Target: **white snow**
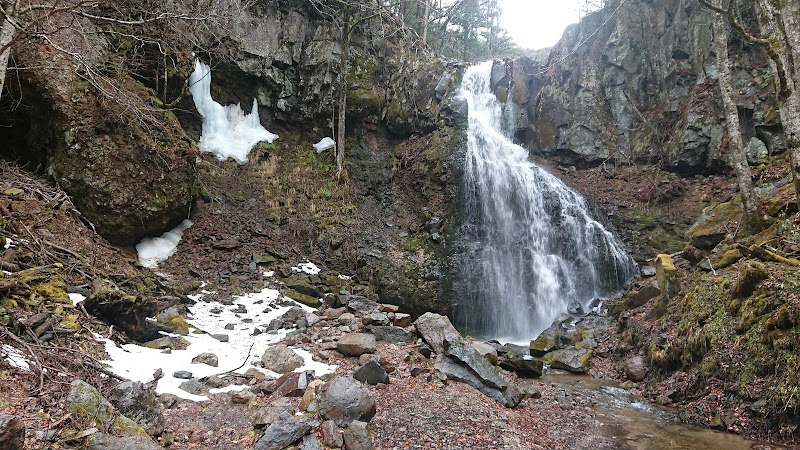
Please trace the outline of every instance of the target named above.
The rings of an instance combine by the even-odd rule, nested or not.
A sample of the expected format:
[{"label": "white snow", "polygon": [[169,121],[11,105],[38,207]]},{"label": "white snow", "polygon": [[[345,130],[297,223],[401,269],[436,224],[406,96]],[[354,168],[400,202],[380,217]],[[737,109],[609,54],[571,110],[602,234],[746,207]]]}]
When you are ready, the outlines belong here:
[{"label": "white snow", "polygon": [[73,303],[73,305],[76,305],[86,299],[87,298],[83,295],[79,293],[70,293],[68,294],[70,299]]},{"label": "white snow", "polygon": [[264,278],[270,278],[274,277],[275,273],[274,271],[266,271],[262,273],[262,274]]},{"label": "white snow", "polygon": [[311,275],[315,275],[320,273],[321,269],[317,267],[314,263],[308,261],[290,269],[294,272],[303,272]]},{"label": "white snow", "polygon": [[5,359],[13,366],[27,371],[30,367],[29,361],[25,357],[18,349],[10,345],[2,344],[0,347],[0,354],[4,354]]},{"label": "white snow", "polygon": [[187,219],[174,229],[165,233],[160,237],[143,239],[136,247],[141,265],[148,268],[155,268],[160,262],[164,261],[174,254],[184,231],[192,225],[191,221]]},{"label": "white snow", "polygon": [[317,143],[313,145],[314,148],[318,154],[330,149],[335,148],[335,141],[329,137],[325,137]]},{"label": "white snow", "polygon": [[5,240],[4,249],[8,249],[14,246],[15,246],[14,241],[13,242],[10,238],[6,237]]},{"label": "white snow", "polygon": [[260,122],[257,102],[254,97],[250,114],[245,114],[239,104],[235,105],[222,106],[211,98],[211,74],[210,67],[196,59],[194,72],[189,77],[189,88],[198,111],[203,118],[202,133],[199,146],[202,151],[213,153],[220,161],[231,157],[240,164],[246,163],[251,149],[258,143],[262,141],[273,142],[278,136],[265,129]]},{"label": "white snow", "polygon": [[[209,400],[206,396],[192,395],[180,389],[179,385],[186,380],[174,378],[173,373],[180,370],[188,370],[197,378],[223,373],[242,365],[236,372],[242,374],[254,367],[252,363],[259,361],[264,351],[284,337],[287,330],[253,336],[252,331],[257,327],[262,330],[271,321],[289,310],[290,306],[278,306],[274,304],[281,294],[275,289],[265,289],[260,292],[233,298],[234,305],[225,306],[218,302],[205,302],[201,300],[189,308],[192,314],[188,321],[190,326],[208,333],[183,336],[190,344],[185,350],[174,350],[168,353],[128,343],[119,348],[112,341],[103,339],[112,361],[107,361],[111,371],[128,379],[145,382],[152,380],[153,373],[161,367],[165,377],[158,381],[156,392],[173,394],[182,398],[198,401]],[[297,349],[293,350],[304,359],[305,365],[295,371],[314,370],[317,377],[332,372],[335,367],[313,361],[309,352]],[[215,353],[219,360],[219,367],[191,363],[192,358],[204,352]],[[213,338],[210,334],[227,334],[230,342],[224,343]],[[247,313],[235,313],[238,304],[245,305]],[[257,369],[276,378],[278,374],[263,369]],[[225,330],[226,324],[234,324],[234,330]],[[215,308],[222,309],[221,313],[215,314],[210,311]],[[244,323],[245,318],[253,321]]]},{"label": "white snow", "polygon": [[347,281],[352,279],[352,277],[347,275],[341,274],[338,275],[339,279]]}]

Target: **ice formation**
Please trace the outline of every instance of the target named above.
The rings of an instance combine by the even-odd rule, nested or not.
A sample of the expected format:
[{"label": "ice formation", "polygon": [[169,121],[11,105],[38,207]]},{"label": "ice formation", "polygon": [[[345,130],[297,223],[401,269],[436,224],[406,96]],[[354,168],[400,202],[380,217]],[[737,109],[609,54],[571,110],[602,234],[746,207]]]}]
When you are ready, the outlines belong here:
[{"label": "ice formation", "polygon": [[193,223],[189,220],[184,220],[178,227],[165,233],[159,237],[143,239],[136,247],[139,259],[141,265],[148,268],[155,268],[161,262],[165,260],[174,254],[184,231],[189,228]]},{"label": "ice formation", "polygon": [[212,153],[222,160],[232,158],[240,164],[246,163],[250,152],[254,146],[260,142],[265,141],[272,143],[278,136],[265,129],[260,123],[257,100],[253,98],[253,105],[250,114],[245,114],[239,104],[235,105],[222,106],[211,98],[211,72],[209,67],[196,59],[194,72],[189,77],[189,88],[198,111],[203,118],[202,133],[199,145],[200,150]]},{"label": "ice formation", "polygon": [[331,149],[335,147],[335,143],[333,139],[329,137],[325,137],[317,143],[313,145],[314,148],[318,154]]}]

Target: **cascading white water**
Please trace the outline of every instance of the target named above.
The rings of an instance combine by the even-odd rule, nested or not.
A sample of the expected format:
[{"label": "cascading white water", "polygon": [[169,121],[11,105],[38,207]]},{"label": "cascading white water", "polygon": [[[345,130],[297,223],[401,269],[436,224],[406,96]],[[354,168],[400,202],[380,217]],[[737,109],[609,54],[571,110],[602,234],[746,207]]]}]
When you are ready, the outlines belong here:
[{"label": "cascading white water", "polygon": [[482,338],[513,342],[524,342],[537,336],[575,301],[586,307],[594,299],[616,291],[639,269],[612,233],[591,216],[590,208],[586,200],[555,177],[529,161],[527,151],[510,140],[504,131],[503,107],[490,90],[491,61],[469,68],[465,73],[460,94],[469,104],[468,146],[465,165],[465,214],[460,231],[455,294],[452,317],[463,331]]}]

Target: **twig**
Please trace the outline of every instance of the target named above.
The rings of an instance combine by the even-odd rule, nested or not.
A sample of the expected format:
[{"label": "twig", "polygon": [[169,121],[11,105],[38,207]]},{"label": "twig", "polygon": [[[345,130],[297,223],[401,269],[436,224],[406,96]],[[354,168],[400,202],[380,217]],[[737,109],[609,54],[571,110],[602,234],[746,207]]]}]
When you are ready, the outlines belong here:
[{"label": "twig", "polygon": [[44,382],[44,376],[43,365],[37,355],[29,345],[13,333],[8,330],[5,326],[0,326],[0,330],[2,331],[5,336],[7,336],[17,343],[25,347],[31,356],[39,366],[39,385],[36,391],[31,392],[31,395],[36,396],[42,393]]}]

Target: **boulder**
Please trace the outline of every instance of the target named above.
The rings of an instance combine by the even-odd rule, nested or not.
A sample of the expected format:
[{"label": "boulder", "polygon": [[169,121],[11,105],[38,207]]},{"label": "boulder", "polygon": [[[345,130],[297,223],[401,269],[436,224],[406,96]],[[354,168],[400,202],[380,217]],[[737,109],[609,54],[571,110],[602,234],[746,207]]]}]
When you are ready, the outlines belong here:
[{"label": "boulder", "polygon": [[102,432],[98,432],[90,436],[86,439],[86,450],[164,450],[161,446],[145,436],[139,435],[135,435],[117,436]]},{"label": "boulder", "polygon": [[324,450],[321,444],[317,438],[314,434],[309,434],[304,436],[298,446],[298,450]]},{"label": "boulder", "polygon": [[156,398],[154,386],[150,385],[145,385],[140,382],[126,381],[115,386],[112,390],[108,398],[117,409],[121,413],[135,422],[145,430],[150,436],[159,436],[163,433],[165,426],[165,421],[162,404]]},{"label": "boulder", "polygon": [[288,372],[276,380],[271,387],[275,394],[288,397],[298,397],[303,396],[308,386],[309,380],[308,374],[305,372]]},{"label": "boulder", "polygon": [[366,353],[374,353],[376,350],[376,339],[374,335],[362,333],[349,333],[340,337],[337,343],[337,350],[344,355],[356,357]]},{"label": "boulder", "polygon": [[179,389],[194,395],[202,395],[205,388],[204,384],[199,380],[195,378],[182,382],[179,386]]},{"label": "boulder", "polygon": [[651,300],[660,296],[661,295],[661,291],[656,284],[651,282],[644,284],[639,290],[628,293],[626,300],[626,308],[633,309],[642,306]]},{"label": "boulder", "polygon": [[304,310],[299,307],[293,307],[281,316],[271,321],[266,328],[269,331],[274,331],[282,329],[287,329],[296,328],[304,331],[307,328],[308,324]]},{"label": "boulder", "polygon": [[703,250],[708,250],[712,249],[724,239],[729,234],[729,224],[733,222],[738,222],[744,212],[739,195],[733,199],[727,202],[709,206],[704,209],[700,217],[687,231],[687,234],[690,239],[693,246]]},{"label": "boulder", "polygon": [[13,415],[3,414],[0,417],[0,448],[8,450],[23,450],[25,437],[25,426],[21,419]]},{"label": "boulder", "polygon": [[389,375],[376,359],[369,359],[368,361],[353,372],[353,378],[357,380],[370,385],[374,385],[382,383],[385,384],[389,382]]},{"label": "boulder", "polygon": [[453,326],[449,319],[445,316],[428,312],[418,318],[414,323],[417,332],[430,347],[435,352],[439,354],[444,353],[444,346],[445,338],[449,336],[461,335]]},{"label": "boulder", "polygon": [[627,360],[624,365],[624,371],[627,378],[633,382],[640,382],[644,380],[648,372],[647,364],[645,358],[641,356],[634,356]]},{"label": "boulder", "polygon": [[355,295],[351,295],[348,300],[347,307],[348,309],[361,316],[382,311],[383,307],[380,303],[373,301],[361,296]]},{"label": "boulder", "polygon": [[269,407],[258,409],[251,419],[251,423],[255,429],[265,429],[275,422],[287,420],[292,417],[292,413],[286,408],[281,406],[269,406]]},{"label": "boulder", "polygon": [[375,336],[378,341],[383,341],[396,344],[401,343],[409,343],[414,341],[414,334],[404,328],[393,326],[371,326],[367,329]]},{"label": "boulder", "polygon": [[444,355],[440,355],[436,361],[434,367],[448,378],[468,384],[488,397],[509,408],[517,405],[522,399],[522,394],[506,382],[504,387],[500,388],[490,386],[471,369],[461,364],[460,360]]},{"label": "boulder", "polygon": [[289,416],[288,418],[277,420],[266,428],[261,438],[255,443],[254,450],[280,450],[297,442],[312,430],[312,425],[308,419],[302,416]]},{"label": "boulder", "polygon": [[669,298],[677,292],[677,282],[675,278],[676,267],[675,266],[671,256],[666,254],[659,254],[656,258],[656,267],[658,287],[662,296],[667,299]]},{"label": "boulder", "polygon": [[316,413],[318,409],[317,395],[319,388],[323,384],[322,380],[316,379],[310,382],[306,388],[305,392],[303,394],[299,407],[300,411],[307,412]]},{"label": "boulder", "polygon": [[386,314],[379,312],[375,312],[364,315],[362,318],[362,323],[367,326],[372,325],[383,326],[388,325],[390,321]]},{"label": "boulder", "polygon": [[541,357],[550,352],[559,348],[560,332],[557,324],[554,324],[543,332],[535,339],[531,341],[529,349],[530,356]]},{"label": "boulder", "polygon": [[395,313],[394,318],[393,324],[398,327],[404,327],[412,325],[412,317],[410,314],[400,313]]},{"label": "boulder", "polygon": [[765,143],[757,137],[752,137],[748,143],[746,149],[746,155],[747,161],[750,166],[758,166],[766,164],[769,162],[769,152]]},{"label": "boulder", "polygon": [[487,343],[479,341],[472,341],[471,344],[481,355],[494,365],[497,365],[498,361],[498,353],[496,349],[491,345]]},{"label": "boulder", "polygon": [[338,426],[343,427],[348,425],[355,420],[368,421],[376,414],[376,404],[372,395],[366,387],[360,382],[351,377],[341,376],[333,379],[321,387],[318,400],[320,414],[326,419],[335,421]]},{"label": "boulder", "polygon": [[284,345],[276,345],[267,349],[262,355],[261,360],[265,369],[270,370],[279,374],[290,372],[304,365],[304,359],[291,349]]},{"label": "boulder", "polygon": [[740,264],[738,273],[731,292],[731,298],[746,298],[753,294],[758,284],[769,276],[769,270],[766,265],[759,261],[749,260]]},{"label": "boulder", "polygon": [[543,372],[543,362],[542,360],[523,355],[515,355],[501,360],[500,359],[499,366],[506,370],[514,372],[519,376],[523,378],[537,378],[542,376]]},{"label": "boulder", "polygon": [[552,368],[561,369],[574,373],[586,373],[589,369],[593,350],[574,347],[567,348],[553,351],[544,356],[544,360],[549,363]]},{"label": "boulder", "polygon": [[359,421],[353,421],[350,425],[344,432],[343,438],[345,446],[347,450],[372,450],[373,446],[367,423]]}]

